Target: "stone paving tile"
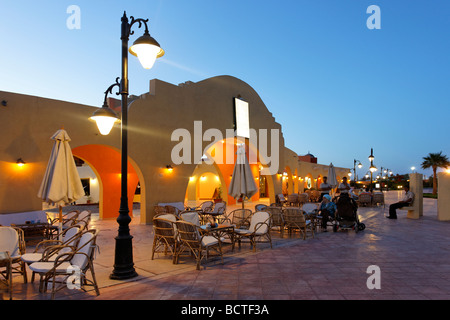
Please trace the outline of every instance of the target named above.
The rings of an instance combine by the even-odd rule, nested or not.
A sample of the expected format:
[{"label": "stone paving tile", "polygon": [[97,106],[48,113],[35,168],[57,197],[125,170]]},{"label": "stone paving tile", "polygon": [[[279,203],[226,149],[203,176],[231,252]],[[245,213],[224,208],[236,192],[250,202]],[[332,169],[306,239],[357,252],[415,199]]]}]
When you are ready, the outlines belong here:
[{"label": "stone paving tile", "polygon": [[[450,223],[437,221],[436,216],[437,209],[436,200],[424,199],[424,217],[418,220],[410,220],[405,217],[406,213],[399,212],[399,220],[385,220],[383,208],[360,208],[359,213],[367,228],[362,232],[337,232],[317,233],[315,238],[301,239],[298,233],[281,237],[278,232],[274,232],[274,245],[272,250],[267,244],[258,244],[255,254],[247,243],[232,253],[229,246],[224,246],[225,256],[223,265],[218,258],[208,261],[200,271],[195,270],[195,262],[188,256],[182,258],[179,265],[173,265],[170,257],[159,255],[151,260],[152,235],[151,226],[139,225],[134,218],[130,226],[133,237],[134,257],[138,278],[126,281],[109,280],[114,254],[114,238],[117,233],[115,221],[94,221],[93,225],[101,230],[99,240],[101,249],[95,261],[96,272],[101,294],[97,297],[92,291],[62,290],[56,298],[62,300],[254,300],[450,300],[450,235],[449,231]],[[13,299],[48,300],[50,295],[38,293],[38,282],[23,284],[18,277],[14,277]],[[369,276],[366,269],[371,265],[378,265],[381,271],[381,289],[368,289],[366,284]],[[389,192],[387,202],[394,202],[399,195],[395,192]],[[0,294],[7,295],[0,284]]]}]

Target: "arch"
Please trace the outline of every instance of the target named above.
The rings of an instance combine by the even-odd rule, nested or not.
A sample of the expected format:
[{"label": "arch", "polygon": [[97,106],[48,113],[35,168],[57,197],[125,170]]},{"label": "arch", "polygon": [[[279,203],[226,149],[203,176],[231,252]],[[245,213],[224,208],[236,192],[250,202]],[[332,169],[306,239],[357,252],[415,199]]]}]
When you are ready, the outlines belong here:
[{"label": "arch", "polygon": [[[121,156],[119,151],[112,147],[104,145],[93,145],[88,145],[78,146],[72,150],[73,155],[85,161],[92,169],[96,175],[99,183],[99,219],[108,219],[117,218],[120,205],[121,191]],[[128,164],[128,205],[130,209],[130,217],[134,216],[132,211],[134,195],[137,186],[140,181],[141,191],[145,186],[145,182],[142,175],[139,170],[135,170],[137,164],[132,165],[130,158]],[[141,210],[145,209],[145,192],[141,192]]]}]

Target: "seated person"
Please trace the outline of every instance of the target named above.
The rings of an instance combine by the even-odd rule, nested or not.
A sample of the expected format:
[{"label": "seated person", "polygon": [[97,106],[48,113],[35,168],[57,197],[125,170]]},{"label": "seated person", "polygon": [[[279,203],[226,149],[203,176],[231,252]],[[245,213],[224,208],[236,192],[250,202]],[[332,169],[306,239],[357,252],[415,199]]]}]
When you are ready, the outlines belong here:
[{"label": "seated person", "polygon": [[321,203],[319,207],[319,213],[322,217],[322,226],[321,224],[322,231],[326,232],[326,228],[329,215],[330,216],[334,218],[335,217],[335,213],[337,208],[330,195],[324,195]]},{"label": "seated person", "polygon": [[389,216],[387,216],[387,218],[392,219],[397,219],[396,209],[408,206],[411,204],[414,198],[414,194],[409,190],[409,186],[405,186],[403,188],[405,192],[405,194],[402,200],[396,203],[391,204],[389,207]]}]

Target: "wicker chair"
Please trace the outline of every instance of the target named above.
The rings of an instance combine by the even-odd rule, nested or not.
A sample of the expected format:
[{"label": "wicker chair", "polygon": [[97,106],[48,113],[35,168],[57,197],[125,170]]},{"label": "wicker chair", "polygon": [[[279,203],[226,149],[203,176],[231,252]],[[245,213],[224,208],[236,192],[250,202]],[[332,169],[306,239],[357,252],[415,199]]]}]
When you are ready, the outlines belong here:
[{"label": "wicker chair", "polygon": [[[54,299],[57,291],[68,287],[68,281],[74,277],[74,273],[81,278],[75,279],[75,283],[70,283],[75,288],[84,290],[85,286],[93,286],[97,295],[100,294],[96,280],[93,263],[95,250],[97,247],[96,241],[97,241],[98,232],[95,228],[82,232],[77,247],[70,247],[71,251],[58,254],[55,260],[51,262],[48,256],[44,255],[42,261],[32,263],[29,267],[32,271],[41,275],[40,286],[40,292],[45,293],[47,290],[49,280],[52,284],[52,299]],[[87,278],[87,271],[91,273],[92,279]],[[65,276],[62,280],[56,278],[60,276]],[[66,249],[68,246],[60,246],[61,249]]]},{"label": "wicker chair", "polygon": [[320,197],[321,192],[317,190],[312,190],[310,194],[310,198],[311,202],[318,202],[318,201]]},{"label": "wicker chair", "polygon": [[288,195],[287,201],[287,205],[292,206],[298,206],[299,204],[299,195],[297,193],[293,193],[293,194]]},{"label": "wicker chair", "polygon": [[175,223],[177,228],[180,242],[176,250],[175,254],[174,263],[178,263],[180,254],[185,251],[190,251],[194,256],[196,260],[196,266],[197,270],[200,270],[201,262],[205,257],[205,251],[206,253],[206,260],[209,256],[209,251],[212,249],[216,251],[220,256],[223,264],[223,255],[220,241],[212,236],[205,235],[201,235],[196,225],[186,221],[179,220]]},{"label": "wicker chair", "polygon": [[179,215],[181,211],[177,207],[169,205],[166,205],[165,207],[166,213],[175,214],[173,215],[179,216]]},{"label": "wicker chair", "polygon": [[248,229],[234,228],[234,238],[238,243],[240,249],[241,245],[241,239],[245,238],[249,239],[254,252],[256,249],[256,242],[262,242],[261,239],[266,239],[270,244],[271,249],[272,247],[272,243],[270,231],[271,229],[271,217],[269,212],[265,211],[256,212],[251,216],[250,225]]},{"label": "wicker chair", "polygon": [[384,194],[380,192],[377,192],[373,194],[372,204],[375,205],[379,205],[377,204],[383,205],[384,208],[385,206]]},{"label": "wicker chair", "polygon": [[287,201],[286,200],[283,194],[277,194],[276,197],[276,202],[282,204],[280,205],[285,205]]},{"label": "wicker chair", "polygon": [[319,227],[320,225],[321,218],[322,217],[318,216],[319,204],[317,203],[308,202],[308,203],[303,204],[301,208],[303,211],[306,220],[310,220],[313,225],[314,229],[316,229],[318,225]]},{"label": "wicker chair", "polygon": [[199,210],[203,212],[204,213],[212,211],[214,206],[214,202],[212,201],[205,201],[200,205],[194,208],[197,210]]},{"label": "wicker chair", "polygon": [[172,214],[166,214],[164,215],[160,215],[154,218],[153,219],[153,228],[154,236],[151,259],[154,260],[154,253],[163,252],[166,256],[169,250],[172,254],[173,263],[175,263],[175,253],[177,249],[178,243],[177,229],[176,228],[175,223],[177,220],[176,216]]},{"label": "wicker chair", "polygon": [[357,202],[359,206],[371,206],[372,204],[372,195],[369,193],[361,193],[358,198]]},{"label": "wicker chair", "polygon": [[310,220],[306,220],[304,214],[303,210],[294,208],[285,208],[283,211],[283,216],[287,230],[291,236],[293,230],[297,229],[303,234],[303,239],[306,239],[307,233],[309,231],[314,239],[314,224]]},{"label": "wicker chair", "polygon": [[199,227],[201,218],[200,220],[199,212],[195,211],[184,211],[180,213],[180,219],[184,221],[189,222]]},{"label": "wicker chair", "polygon": [[154,205],[155,216],[158,215],[167,213],[167,211],[166,206],[155,205],[155,207]]},{"label": "wicker chair", "polygon": [[[35,262],[43,261],[44,255],[48,261],[54,261],[59,253],[70,252],[70,246],[77,246],[81,233],[84,229],[79,226],[80,225],[76,225],[66,229],[62,233],[62,240],[45,240],[38,243],[35,248],[34,252],[30,253],[26,253],[21,256],[21,260],[26,264],[29,265]],[[34,282],[35,272],[32,272],[31,282]],[[61,246],[66,246],[66,248],[60,249]]]},{"label": "wicker chair", "polygon": [[235,225],[235,228],[244,229],[248,229],[250,225],[250,218],[252,215],[252,211],[249,209],[235,209],[229,213],[225,219],[220,222],[223,223],[227,223]]},{"label": "wicker chair", "polygon": [[[24,233],[22,229],[4,226],[0,227],[0,252],[8,252],[11,259],[11,273],[18,273],[22,275],[25,283],[27,283],[26,265],[21,259],[21,255],[25,254],[26,246],[24,237]],[[5,277],[6,272],[2,271],[1,274]]]},{"label": "wicker chair", "polygon": [[282,208],[280,207],[267,207],[262,211],[266,211],[270,213],[272,220],[271,225],[272,229],[274,227],[279,227],[279,228],[281,235],[283,235],[285,226],[285,224],[282,213]]},{"label": "wicker chair", "polygon": [[[62,216],[62,228],[63,230],[75,224],[77,218],[80,213],[79,210],[72,210]],[[47,217],[48,221],[50,225],[59,227],[59,223],[60,223],[59,217],[52,219],[49,217]]]},{"label": "wicker chair", "polygon": [[308,202],[309,197],[307,193],[302,193],[300,194],[299,195],[299,204],[301,205]]}]

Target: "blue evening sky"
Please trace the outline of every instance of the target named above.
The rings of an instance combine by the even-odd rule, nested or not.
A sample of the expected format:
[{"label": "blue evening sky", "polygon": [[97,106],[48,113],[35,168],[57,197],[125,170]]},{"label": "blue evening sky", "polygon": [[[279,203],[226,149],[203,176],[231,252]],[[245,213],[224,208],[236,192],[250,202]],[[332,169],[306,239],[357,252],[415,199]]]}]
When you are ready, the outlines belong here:
[{"label": "blue evening sky", "polygon": [[[360,160],[364,167],[357,172],[360,177],[368,170],[370,149],[374,148],[375,164],[401,174],[410,172],[413,165],[428,177],[432,170],[420,170],[421,158],[432,152],[442,152],[450,157],[449,121],[450,83],[450,1],[362,0],[157,0],[137,1],[63,0],[19,1],[1,0],[0,39],[2,46],[0,57],[0,90],[20,93],[96,106],[102,106],[104,90],[120,75],[120,19],[126,9],[128,16],[149,19],[150,33],[167,52],[150,71],[142,69],[137,59],[131,56],[129,65],[130,93],[138,95],[148,92],[149,80],[156,78],[175,84],[190,81],[196,82],[219,75],[230,75],[243,80],[256,90],[283,130],[286,146],[301,155],[309,152],[318,157],[318,163],[353,168],[353,159]],[[365,12],[370,5],[377,5],[381,10],[381,29],[370,30],[365,23],[371,14]],[[80,7],[80,29],[69,29],[65,23],[71,14],[66,11],[71,4]],[[135,25],[130,44],[144,32]]]}]

